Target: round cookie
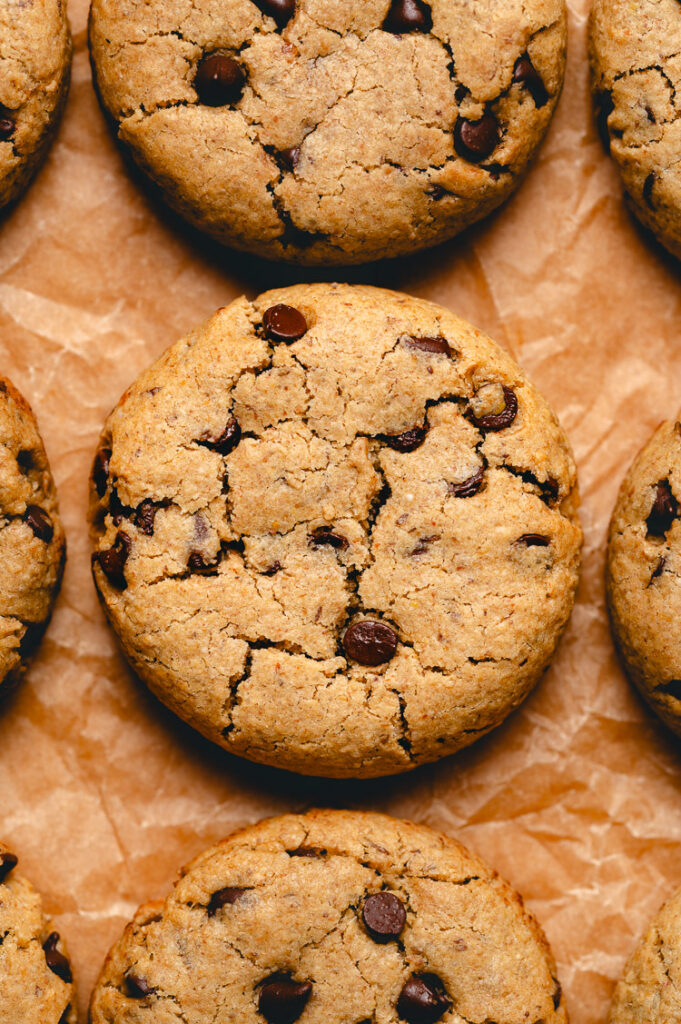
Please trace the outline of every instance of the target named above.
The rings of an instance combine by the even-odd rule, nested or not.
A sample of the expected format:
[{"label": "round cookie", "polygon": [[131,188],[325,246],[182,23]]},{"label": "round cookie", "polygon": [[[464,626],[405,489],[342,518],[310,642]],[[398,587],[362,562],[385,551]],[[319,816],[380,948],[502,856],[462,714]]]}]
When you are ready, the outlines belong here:
[{"label": "round cookie", "polygon": [[565,0],[362,0],[193,0],[134,0],[122,10],[118,0],[92,0],[90,45],[98,92],[119,138],[177,211],[219,241],[273,259],[313,265],[357,263],[404,254],[446,240],[498,207],[517,186],[549,125],[563,82],[567,34]]},{"label": "round cookie", "polygon": [[24,190],[45,154],[54,134],[68,92],[72,48],[67,19],[65,0],[12,0],[0,6],[0,207],[4,207]]},{"label": "round cookie", "polygon": [[0,842],[0,1020],[9,1024],[76,1024],[77,1018],[75,990],[65,944],[43,913],[41,898],[28,881],[18,876],[15,868],[18,858]]},{"label": "round cookie", "polygon": [[164,354],[126,392],[104,427],[90,489],[94,577],[108,616],[131,663],[160,699],[201,732],[235,754],[309,774],[368,777],[403,771],[466,746],[498,724],[521,702],[546,668],[571,611],[577,584],[581,542],[575,467],[567,439],[547,405],[514,362],[486,337],[443,308],[398,293],[345,285],[304,285],[237,300]]},{"label": "round cookie", "polygon": [[681,1019],[681,889],[659,911],[627,965],[623,977],[616,987],[610,1013],[609,1024],[670,1024]]},{"label": "round cookie", "polygon": [[676,113],[676,91],[681,85],[681,7],[677,0],[594,0],[590,20],[590,50],[593,86],[600,130],[605,143],[618,165],[630,205],[637,216],[673,254],[681,257],[681,126]]},{"label": "round cookie", "polygon": [[59,516],[56,490],[35,417],[28,403],[6,378],[0,377],[0,692],[4,680],[13,681],[18,677],[28,657],[35,651],[48,624],[54,601],[62,579],[65,556],[65,536]]},{"label": "round cookie", "polygon": [[537,922],[524,910],[521,898],[486,865],[457,842],[425,828],[377,814],[315,811],[266,821],[240,831],[198,856],[185,870],[167,900],[143,906],[110,953],[92,995],[90,1024],[145,1024],[180,1019],[186,1024],[205,1024],[218,1019],[250,1024],[344,1024],[350,1022],[426,1024],[471,1021],[566,1023],[567,1014],[550,949]]},{"label": "round cookie", "polygon": [[621,487],[609,530],[606,577],[608,603],[615,640],[629,675],[649,704],[674,731],[681,735],[681,587],[678,582],[681,569],[681,524],[678,495],[681,499],[681,422],[672,420],[662,424],[634,461]]}]

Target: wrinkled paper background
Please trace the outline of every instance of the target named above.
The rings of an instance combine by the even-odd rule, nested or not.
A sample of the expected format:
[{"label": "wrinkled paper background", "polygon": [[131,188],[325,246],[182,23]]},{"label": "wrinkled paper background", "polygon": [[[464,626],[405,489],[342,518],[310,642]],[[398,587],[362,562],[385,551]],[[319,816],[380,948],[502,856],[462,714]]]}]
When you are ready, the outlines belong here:
[{"label": "wrinkled paper background", "polygon": [[268,815],[320,804],[384,810],[451,832],[484,856],[522,892],[550,936],[574,1024],[604,1023],[613,982],[650,914],[681,880],[681,749],[632,694],[615,661],[604,609],[602,573],[607,522],[624,469],[658,421],[677,412],[681,379],[680,270],[624,211],[617,174],[601,150],[590,115],[585,37],[588,0],[571,0],[569,72],[553,128],[528,181],[502,212],[446,247],[396,263],[350,271],[347,277],[402,289],[449,306],[507,346],[550,400],[571,437],[579,465],[586,537],[583,581],[572,621],[551,671],[519,714],[467,753],[400,778],[352,784],[305,779],[250,765],[214,749],[154,701],[127,669],[107,628],[90,579],[86,515],[87,475],[102,420],[137,373],[186,331],[236,295],[297,279],[308,272],[269,266],[219,249],[186,231],[133,180],[108,132],[92,91],[86,44],[86,0],[70,0],[70,14],[76,47],[72,93],[59,139],[30,193],[0,226],[0,365],[35,406],[57,481],[70,549],[64,587],[46,640],[21,689],[3,705],[0,720],[0,832],[20,856],[21,869],[40,889],[71,949],[83,1011],[106,950],[141,901],[165,894],[182,863],[232,829]]}]

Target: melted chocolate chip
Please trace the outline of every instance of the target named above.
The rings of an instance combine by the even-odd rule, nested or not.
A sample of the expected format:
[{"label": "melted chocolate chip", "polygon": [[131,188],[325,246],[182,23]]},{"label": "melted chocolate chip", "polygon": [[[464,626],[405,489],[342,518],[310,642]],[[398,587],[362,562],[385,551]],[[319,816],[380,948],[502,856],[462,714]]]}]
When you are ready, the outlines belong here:
[{"label": "melted chocolate chip", "polygon": [[112,455],[111,449],[103,448],[96,453],[93,466],[92,475],[96,490],[99,497],[102,498],[105,494],[107,489],[110,460]]},{"label": "melted chocolate chip", "polygon": [[122,591],[127,588],[127,582],[124,573],[124,569],[130,553],[131,545],[131,539],[124,533],[118,530],[113,546],[97,553],[95,557],[110,584],[117,589]]},{"label": "melted chocolate chip", "polygon": [[415,427],[403,433],[396,435],[382,435],[382,438],[388,446],[397,451],[403,453],[408,453],[417,449],[423,444],[428,432],[427,426]]},{"label": "melted chocolate chip", "polygon": [[9,852],[0,853],[0,885],[4,882],[9,873],[16,867],[18,860],[17,856]]},{"label": "melted chocolate chip", "polygon": [[295,0],[255,0],[256,4],[263,14],[274,19],[280,29],[284,27],[291,19],[295,13]]},{"label": "melted chocolate chip", "polygon": [[72,973],[69,961],[65,955],[60,952],[56,947],[60,937],[58,932],[52,932],[43,945],[46,963],[49,969],[66,983],[72,983]]},{"label": "melted chocolate chip", "polygon": [[543,81],[540,75],[533,65],[527,53],[526,53],[517,60],[514,68],[513,77],[513,82],[525,85],[532,97],[535,105],[538,109],[544,106],[549,101],[549,96]]},{"label": "melted chocolate chip", "polygon": [[429,354],[443,354],[449,356],[453,354],[452,350],[448,342],[442,337],[433,338],[425,337],[411,337],[406,339],[405,343],[407,346]]},{"label": "melted chocolate chip", "polygon": [[355,623],[348,628],[343,639],[343,647],[348,657],[362,665],[375,667],[391,660],[395,655],[397,648],[398,638],[394,630],[382,621],[367,619]]},{"label": "melted chocolate chip", "polygon": [[221,909],[226,906],[235,904],[243,897],[247,890],[243,888],[235,887],[226,887],[212,894],[208,904],[207,911],[208,916],[213,916]]},{"label": "melted chocolate chip", "polygon": [[385,31],[395,34],[402,34],[415,31],[425,33],[431,32],[432,26],[432,13],[429,5],[419,0],[393,0],[388,14],[382,27]]},{"label": "melted chocolate chip", "polygon": [[298,146],[291,148],[279,151],[279,160],[287,170],[292,171],[297,167],[302,149]]},{"label": "melted chocolate chip", "polygon": [[208,106],[216,107],[235,104],[240,99],[245,82],[245,73],[238,61],[231,57],[220,53],[212,53],[203,58],[198,67],[194,81],[194,86],[201,102]]},{"label": "melted chocolate chip", "polygon": [[513,423],[516,417],[518,410],[518,401],[514,391],[510,388],[504,385],[502,388],[505,401],[505,407],[501,413],[485,415],[478,418],[471,412],[470,417],[471,421],[475,427],[484,432],[496,432],[505,429]]},{"label": "melted chocolate chip", "polygon": [[206,433],[198,440],[198,444],[209,448],[219,453],[224,456],[228,454],[239,444],[242,435],[240,426],[236,418],[232,416],[228,421],[223,431],[216,437]]},{"label": "melted chocolate chip", "polygon": [[37,538],[47,544],[51,542],[54,534],[54,528],[51,518],[48,513],[38,506],[34,505],[28,505],[24,514],[24,520]]},{"label": "melted chocolate chip", "polygon": [[135,516],[135,524],[141,532],[148,536],[153,536],[155,519],[158,509],[154,502],[150,499],[145,499],[138,507]]},{"label": "melted chocolate chip", "polygon": [[130,997],[134,999],[142,999],[150,995],[154,991],[146,979],[138,975],[131,973],[126,973],[124,980],[127,992]]},{"label": "melted chocolate chip", "polygon": [[550,538],[544,535],[532,534],[525,534],[517,539],[516,544],[522,545],[526,547],[548,547],[550,544]]},{"label": "melted chocolate chip", "polygon": [[293,307],[283,304],[278,304],[267,309],[263,316],[263,325],[266,335],[275,342],[291,343],[301,339],[308,329],[307,321],[302,313]]},{"label": "melted chocolate chip", "polygon": [[480,163],[490,156],[499,144],[501,137],[499,124],[493,113],[487,111],[480,120],[474,121],[459,117],[454,128],[454,145],[457,154],[471,163]]},{"label": "melted chocolate chip", "polygon": [[9,141],[12,137],[16,129],[16,121],[7,108],[0,106],[0,141]]},{"label": "melted chocolate chip", "polygon": [[463,498],[471,497],[478,493],[482,485],[484,478],[484,468],[480,467],[475,473],[465,480],[459,483],[448,483],[448,493],[454,497]]},{"label": "melted chocolate chip", "polygon": [[610,115],[614,110],[614,103],[612,98],[612,94],[608,91],[602,91],[595,96],[596,118],[597,128],[604,148],[608,153],[610,150],[610,136],[608,126],[608,120]]},{"label": "melted chocolate chip", "polygon": [[406,913],[403,903],[395,894],[388,892],[381,892],[370,895],[366,900],[362,912],[362,919],[367,930],[372,939],[379,943],[386,943],[399,937],[406,922]]},{"label": "melted chocolate chip", "polygon": [[451,1007],[451,1002],[447,996],[442,982],[436,975],[429,973],[412,974],[403,987],[397,1002],[397,1011],[400,1018],[411,1024],[435,1024]]},{"label": "melted chocolate chip", "polygon": [[651,511],[647,519],[647,536],[654,536],[661,537],[665,536],[679,512],[679,505],[672,492],[669,480],[665,479],[658,482]]},{"label": "melted chocolate chip", "polygon": [[300,1017],[303,1012],[312,992],[312,986],[310,982],[295,982],[290,976],[283,974],[274,974],[262,983],[259,996],[258,1007],[260,1012],[270,1024],[293,1024]]},{"label": "melted chocolate chip", "polygon": [[313,547],[326,546],[330,546],[337,550],[346,550],[348,547],[348,542],[346,538],[339,534],[333,532],[330,527],[323,526],[314,529],[308,538],[309,545]]}]

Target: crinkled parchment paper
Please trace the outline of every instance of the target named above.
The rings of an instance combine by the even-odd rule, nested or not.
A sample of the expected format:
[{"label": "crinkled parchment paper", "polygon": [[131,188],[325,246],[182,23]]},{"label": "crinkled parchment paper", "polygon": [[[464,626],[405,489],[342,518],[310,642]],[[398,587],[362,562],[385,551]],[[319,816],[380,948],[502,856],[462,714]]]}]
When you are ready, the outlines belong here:
[{"label": "crinkled parchment paper", "polygon": [[506,725],[466,753],[398,779],[348,784],[302,779],[235,760],[202,740],[157,704],[128,671],[107,629],[91,583],[85,514],[88,471],[102,420],[137,373],[194,324],[243,291],[251,295],[301,274],[221,251],[178,226],[133,180],[108,132],[92,91],[86,46],[86,0],[70,0],[76,48],[72,93],[59,139],[31,192],[0,227],[0,364],[35,406],[56,477],[70,547],[64,586],[46,642],[20,690],[2,707],[0,717],[0,832],[20,856],[22,870],[41,890],[72,951],[83,1008],[106,950],[141,900],[166,893],[181,863],[234,828],[268,815],[318,803],[385,810],[455,834],[496,866],[522,893],[549,933],[574,1024],[604,1022],[613,981],[650,914],[681,879],[681,749],[635,698],[615,662],[604,609],[602,573],[607,522],[623,472],[654,426],[681,405],[681,269],[639,230],[623,209],[617,175],[602,151],[591,122],[585,40],[588,0],[571,0],[570,61],[565,91],[550,135],[527,182],[501,213],[446,247],[395,264],[352,271],[350,279],[388,285],[443,303],[486,330],[520,361],[557,410],[575,448],[580,470],[586,540],[583,582],[570,626],[552,668],[530,700]]}]

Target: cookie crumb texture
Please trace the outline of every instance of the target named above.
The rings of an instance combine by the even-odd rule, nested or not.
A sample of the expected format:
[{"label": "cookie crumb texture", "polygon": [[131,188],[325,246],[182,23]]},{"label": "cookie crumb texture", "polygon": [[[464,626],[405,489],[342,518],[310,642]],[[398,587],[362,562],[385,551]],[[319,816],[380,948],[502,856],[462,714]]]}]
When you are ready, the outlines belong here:
[{"label": "cookie crumb texture", "polygon": [[0,377],[0,686],[17,678],[27,658],[35,651],[48,624],[54,600],[62,578],[65,556],[65,538],[58,512],[57,495],[37,423],[29,405],[7,379]]},{"label": "cookie crumb texture", "polygon": [[5,1024],[77,1024],[76,998],[71,969],[64,942],[44,915],[40,896],[28,882],[16,873],[17,857],[4,844],[0,843],[0,1019]]},{"label": "cookie crumb texture", "polygon": [[343,285],[306,285],[270,292],[251,303],[240,298],[166,353],[127,391],[106,424],[94,465],[91,513],[95,543],[94,576],[107,611],[129,660],[161,699],[203,733],[236,754],[310,774],[367,777],[405,770],[463,747],[497,724],[523,699],[547,665],[573,605],[580,549],[575,470],[568,442],[548,407],[515,365],[495,344],[440,306],[383,290]]},{"label": "cookie crumb texture", "polygon": [[67,96],[71,61],[71,42],[64,0],[7,0],[0,5],[0,207],[6,206],[24,190],[42,159],[50,143]]},{"label": "cookie crumb texture", "polygon": [[339,0],[136,0],[92,0],[89,40],[99,95],[122,141],[179,212],[220,241],[270,258],[308,264],[347,264],[400,255],[443,241],[493,210],[514,190],[549,125],[562,86],[566,46],[565,0]]},{"label": "cookie crumb texture", "polygon": [[679,419],[663,423],[633,463],[622,485],[610,525],[606,577],[609,612],[617,645],[631,679],[655,711],[677,734],[681,735],[681,508],[681,413]]},{"label": "cookie crumb texture", "polygon": [[629,203],[636,215],[674,255],[681,258],[681,125],[677,110],[677,91],[681,84],[681,6],[677,0],[593,0],[590,25],[590,50],[594,96],[599,129],[605,145],[618,164]]},{"label": "cookie crumb texture", "polygon": [[616,988],[610,1013],[609,1024],[671,1024],[681,1019],[681,889],[661,909],[652,922],[648,931],[627,964],[623,977]]},{"label": "cookie crumb texture", "polygon": [[567,1015],[551,952],[536,921],[524,909],[520,897],[462,845],[423,827],[374,814],[316,811],[265,821],[235,834],[193,860],[166,901],[143,906],[110,953],[92,996],[90,1024],[139,1024],[180,1020],[185,1024],[207,1024],[218,1019],[246,1024],[398,1024],[468,1024],[474,1022],[566,1024]]}]

